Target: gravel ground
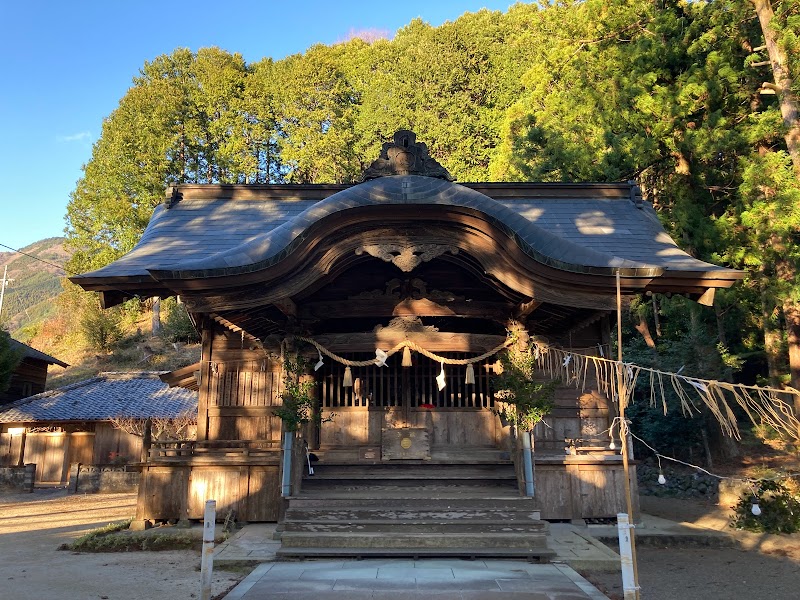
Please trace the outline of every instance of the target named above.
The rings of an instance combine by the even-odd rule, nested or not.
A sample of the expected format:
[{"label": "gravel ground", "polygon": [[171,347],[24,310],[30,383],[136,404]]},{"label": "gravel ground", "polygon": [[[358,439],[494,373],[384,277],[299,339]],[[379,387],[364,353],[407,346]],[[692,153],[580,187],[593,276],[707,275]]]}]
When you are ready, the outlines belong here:
[{"label": "gravel ground", "polygon": [[[62,489],[40,489],[31,494],[0,494],[0,597],[18,600],[149,600],[156,598],[180,600],[200,597],[199,551],[178,551],[83,554],[56,550],[60,544],[68,542],[93,529],[132,516],[135,508],[136,494],[69,495]],[[221,594],[235,584],[244,575],[214,569],[213,595]]]},{"label": "gravel ground", "polygon": [[[645,547],[638,549],[639,580],[642,600],[758,600],[768,598],[772,600],[795,600],[800,597],[800,563],[797,557],[793,558],[728,548],[685,548],[681,549]],[[614,600],[623,599],[620,575],[615,573],[582,573],[585,577]]]},{"label": "gravel ground", "polygon": [[[59,546],[90,530],[133,515],[136,494],[69,495],[63,490],[43,489],[31,494],[0,494],[0,597],[18,600],[149,600],[157,597],[175,600],[199,598],[199,554],[194,551],[182,551],[80,554],[55,550]],[[640,545],[637,552],[643,600],[750,600],[756,599],[789,600],[800,598],[800,536],[764,536],[762,543],[751,534],[741,536],[751,550],[731,548],[666,548]],[[621,577],[616,573],[583,573],[613,599],[622,599]],[[221,595],[244,576],[215,568],[213,595]],[[672,518],[707,509],[673,500],[669,505],[658,507]]]},{"label": "gravel ground", "polygon": [[[800,598],[800,534],[786,535],[769,535],[738,531],[729,527],[730,509],[701,501],[657,498],[641,496],[642,509],[651,515],[716,530],[731,535],[734,547],[720,547],[711,540],[708,547],[665,547],[648,539],[646,544],[637,544],[637,557],[642,600],[759,600],[766,597],[772,600],[795,600]],[[617,573],[581,573],[614,600],[622,598],[621,576]]]}]

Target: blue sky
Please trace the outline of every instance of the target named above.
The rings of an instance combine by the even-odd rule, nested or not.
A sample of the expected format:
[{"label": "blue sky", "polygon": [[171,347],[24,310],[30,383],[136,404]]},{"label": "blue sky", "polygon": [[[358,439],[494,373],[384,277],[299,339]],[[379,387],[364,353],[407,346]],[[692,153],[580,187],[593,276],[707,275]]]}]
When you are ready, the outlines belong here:
[{"label": "blue sky", "polygon": [[0,37],[0,55],[6,57],[0,92],[0,115],[3,139],[0,143],[0,243],[18,249],[42,238],[63,235],[65,207],[101,130],[102,122],[116,107],[144,62],[182,46],[195,50],[213,45],[242,54],[249,63],[268,56],[277,59],[304,50],[314,43],[333,43],[347,38],[351,31],[373,29],[395,31],[417,16],[435,26],[481,7],[505,11],[513,0],[412,0],[381,2],[361,0],[227,1],[197,0],[193,2],[98,0],[3,2],[1,13],[3,25]]}]

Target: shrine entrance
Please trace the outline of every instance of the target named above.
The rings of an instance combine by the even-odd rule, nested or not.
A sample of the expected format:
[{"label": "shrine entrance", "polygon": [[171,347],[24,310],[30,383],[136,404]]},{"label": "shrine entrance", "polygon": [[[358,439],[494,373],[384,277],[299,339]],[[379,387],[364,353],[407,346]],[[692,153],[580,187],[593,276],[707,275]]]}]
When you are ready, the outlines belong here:
[{"label": "shrine entrance", "polygon": [[[440,363],[414,352],[412,366],[403,366],[402,351],[387,358],[385,366],[351,367],[352,385],[345,386],[345,365],[329,360],[316,374],[320,408],[323,420],[317,431],[317,448],[344,452],[349,448],[363,461],[410,460],[435,460],[437,455],[470,448],[496,448],[500,434],[497,419],[491,411],[493,404],[492,391],[496,357],[491,357],[473,365],[475,383],[467,383],[465,367]],[[438,352],[450,359],[467,359],[475,355],[462,352]],[[354,361],[367,360],[371,356],[365,353],[344,353],[341,357]],[[445,383],[441,390],[437,379]]]}]

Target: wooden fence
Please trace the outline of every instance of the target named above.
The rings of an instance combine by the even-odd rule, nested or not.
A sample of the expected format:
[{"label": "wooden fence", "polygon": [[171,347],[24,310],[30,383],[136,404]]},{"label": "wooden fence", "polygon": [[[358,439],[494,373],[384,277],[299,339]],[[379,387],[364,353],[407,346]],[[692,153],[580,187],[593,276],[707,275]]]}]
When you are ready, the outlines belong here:
[{"label": "wooden fence", "polygon": [[67,432],[63,431],[53,431],[0,434],[0,466],[14,466],[22,462],[36,464],[36,484],[64,483],[68,480],[70,464],[76,463],[89,464],[118,464],[138,462],[141,452],[141,438],[115,428],[109,423],[97,423],[94,431]]}]

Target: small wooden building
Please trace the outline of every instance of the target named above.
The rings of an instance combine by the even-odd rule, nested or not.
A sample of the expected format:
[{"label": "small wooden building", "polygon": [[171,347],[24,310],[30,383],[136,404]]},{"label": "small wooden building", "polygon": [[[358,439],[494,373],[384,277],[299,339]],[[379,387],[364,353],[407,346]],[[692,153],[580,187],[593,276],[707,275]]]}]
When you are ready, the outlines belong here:
[{"label": "small wooden building", "polygon": [[[509,431],[493,412],[496,354],[474,364],[474,383],[468,383],[463,362],[503,346],[510,320],[521,323],[529,334],[577,352],[609,354],[618,272],[625,297],[652,292],[685,294],[697,300],[734,283],[742,274],[692,258],[672,241],[635,183],[455,183],[410,131],[399,131],[357,185],[178,185],[169,190],[135,249],[109,266],[71,279],[85,289],[101,292],[105,307],[115,305],[131,295],[181,296],[203,336],[199,375],[198,442],[184,452],[153,451],[142,481],[138,518],[201,518],[204,499],[215,497],[220,511],[232,510],[244,521],[277,520],[280,516],[282,422],[272,412],[281,402],[282,360],[298,352],[321,366],[305,375],[314,383],[319,412],[330,419],[307,428],[302,436],[318,458],[317,484],[327,465],[358,466],[364,476],[393,464],[412,465],[417,472],[441,473],[446,464],[503,465],[514,459]],[[586,388],[560,387],[555,408],[535,434],[535,502],[545,520],[611,517],[624,508],[621,456],[609,446],[608,427],[617,412],[613,402],[588,382]],[[413,365],[404,367],[400,350],[383,361],[380,353],[408,345]],[[295,474],[291,495],[303,489]]]},{"label": "small wooden building", "polygon": [[46,387],[46,381],[49,366],[53,364],[66,368],[68,364],[16,340],[9,338],[12,349],[20,353],[22,358],[12,375],[8,389],[0,394],[0,405],[6,404],[15,400],[43,392]]},{"label": "small wooden building", "polygon": [[93,378],[18,400],[0,409],[0,466],[11,466],[34,463],[36,467],[36,484],[66,483],[71,464],[78,463],[86,465],[130,465],[140,463],[143,437],[118,429],[111,419],[143,420],[150,418],[174,419],[187,414],[196,415],[197,393],[186,389],[172,388],[160,380],[160,372],[136,372],[132,373],[102,373]]}]

